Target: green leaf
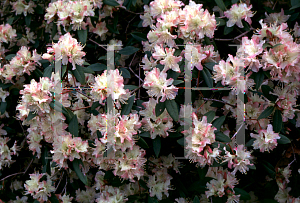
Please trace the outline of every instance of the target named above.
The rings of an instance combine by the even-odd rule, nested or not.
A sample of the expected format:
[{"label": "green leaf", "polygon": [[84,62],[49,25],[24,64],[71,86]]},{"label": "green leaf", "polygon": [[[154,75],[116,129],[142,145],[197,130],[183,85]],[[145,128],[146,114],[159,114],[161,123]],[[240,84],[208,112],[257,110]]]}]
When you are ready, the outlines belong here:
[{"label": "green leaf", "polygon": [[35,9],[35,12],[38,14],[44,14],[44,9],[39,5],[37,5]]},{"label": "green leaf", "polygon": [[16,54],[10,54],[5,57],[6,60],[11,60],[14,56],[15,58]]},{"label": "green leaf", "polygon": [[213,67],[218,63],[212,62],[208,62],[204,64],[204,66],[212,71],[214,70]]},{"label": "green leaf", "polygon": [[14,21],[14,17],[12,17],[8,19],[7,22],[8,24],[12,25],[13,21]]},{"label": "green leaf", "polygon": [[262,85],[261,87],[263,94],[268,100],[273,101],[277,101],[275,100],[279,97],[278,96],[270,94],[270,92],[272,92],[271,86],[270,88],[268,85]]},{"label": "green leaf", "polygon": [[123,78],[131,78],[130,72],[126,69],[124,68],[119,68],[120,74]]},{"label": "green leaf", "polygon": [[138,32],[134,32],[130,34],[132,35],[132,37],[136,39],[138,41],[147,41],[148,39],[147,40],[147,35],[143,33]]},{"label": "green leaf", "polygon": [[181,80],[180,80],[174,80],[173,83],[174,86],[180,84],[185,82]]},{"label": "green leaf", "polygon": [[158,200],[156,198],[148,196],[148,203],[158,203]]},{"label": "green leaf", "polygon": [[231,142],[231,140],[228,136],[223,133],[219,131],[215,131],[215,139],[218,141],[223,142],[227,142],[225,143]]},{"label": "green leaf", "polygon": [[211,111],[207,112],[204,116],[207,116],[207,123],[208,123],[212,122],[215,116],[215,111]]},{"label": "green leaf", "polygon": [[51,175],[50,160],[51,157],[48,157],[52,155],[50,154],[48,149],[46,145],[45,148],[42,154],[42,162],[43,168],[42,173],[49,173],[47,174]]},{"label": "green leaf", "polygon": [[157,117],[159,117],[164,111],[166,107],[165,104],[165,102],[160,102],[160,101],[156,104],[155,109],[156,118]]},{"label": "green leaf", "polygon": [[37,80],[39,80],[42,76],[43,78],[43,74],[39,69],[35,69],[32,73],[36,79]]},{"label": "green leaf", "polygon": [[84,73],[88,73],[93,74],[96,73],[91,69],[87,67],[83,67],[83,68]]},{"label": "green leaf", "polygon": [[79,129],[78,122],[76,114],[72,117],[72,118],[69,124],[68,129],[71,134],[75,137],[78,137],[79,135]]},{"label": "green leaf", "polygon": [[84,73],[83,68],[82,66],[76,65],[76,69],[75,70],[71,70],[72,74],[75,76],[76,80],[82,84],[83,86],[85,83],[85,77]]},{"label": "green leaf", "polygon": [[198,197],[199,196],[195,196],[193,200],[193,203],[200,203],[200,201]]},{"label": "green leaf", "polygon": [[238,2],[240,0],[231,0],[231,3],[234,4]]},{"label": "green leaf", "polygon": [[216,22],[218,26],[222,26],[226,25],[226,24],[225,20],[217,17],[215,18],[216,20]]},{"label": "green leaf", "polygon": [[255,83],[255,88],[258,90],[263,82],[265,74],[264,76],[264,74],[262,70],[258,71],[260,72],[255,73],[254,80],[256,84]]},{"label": "green leaf", "polygon": [[205,66],[201,72],[202,76],[203,77],[205,82],[208,87],[212,88],[213,86],[213,80],[211,75],[209,71]]},{"label": "green leaf", "polygon": [[54,66],[50,65],[46,68],[45,69],[43,75],[43,77],[48,77],[50,79],[52,75],[53,67]]},{"label": "green leaf", "polygon": [[124,89],[129,89],[130,91],[138,88],[138,86],[132,85],[124,85]]},{"label": "green leaf", "polygon": [[81,164],[83,168],[83,165],[82,160],[75,158],[72,162],[74,170],[80,180],[86,185],[88,184],[87,179],[87,178],[82,172],[80,169],[79,165]]},{"label": "green leaf", "polygon": [[147,131],[148,132],[143,132],[138,135],[141,137],[151,137],[150,133]]},{"label": "green leaf", "polygon": [[66,109],[60,102],[57,101],[53,102],[55,101],[51,101],[49,105],[51,108],[63,113],[66,117],[67,122],[68,124],[71,120],[73,116],[74,115],[72,111]]},{"label": "green leaf", "polygon": [[91,107],[91,110],[94,110],[101,105],[100,104],[97,100],[95,103],[94,101]]},{"label": "green leaf", "polygon": [[57,32],[57,23],[56,25],[53,21],[52,24],[52,28],[51,35],[52,39],[53,39]]},{"label": "green leaf", "polygon": [[136,48],[132,46],[128,46],[119,51],[119,54],[128,55],[130,55],[140,50],[139,48]]},{"label": "green leaf", "polygon": [[169,114],[172,118],[173,120],[177,122],[179,118],[178,108],[177,107],[177,102],[176,104],[175,100],[165,100],[165,105],[167,110]]},{"label": "green leaf", "polygon": [[127,104],[126,104],[123,106],[121,111],[121,115],[129,115],[130,112],[132,108],[134,102],[135,96],[134,94],[133,96],[132,96],[128,99]]},{"label": "green leaf", "polygon": [[261,163],[266,170],[270,175],[273,179],[274,178],[276,173],[275,170],[275,168],[268,162],[264,160],[262,160]]},{"label": "green leaf", "polygon": [[38,115],[33,112],[29,112],[28,116],[26,120],[29,121],[31,120],[36,116]]},{"label": "green leaf", "polygon": [[183,137],[179,139],[178,138],[177,142],[179,145],[184,146],[184,139],[186,138]]},{"label": "green leaf", "polygon": [[281,111],[277,109],[276,109],[274,114],[273,121],[273,129],[275,133],[277,133],[281,131],[283,122],[282,123],[282,118]]},{"label": "green leaf", "polygon": [[65,75],[67,70],[67,65],[62,65],[61,68],[61,74],[62,80]]},{"label": "green leaf", "polygon": [[234,28],[234,26],[230,27],[225,26],[224,31],[224,35],[226,35],[232,32]]},{"label": "green leaf", "polygon": [[217,130],[221,130],[220,129],[224,122],[226,118],[226,116],[222,116],[218,118],[212,123],[213,126],[217,128]]},{"label": "green leaf", "polygon": [[137,140],[136,144],[145,149],[149,148],[149,147],[146,141],[141,137],[139,137],[138,142]]},{"label": "green leaf", "polygon": [[226,7],[223,1],[224,0],[215,0],[215,1],[217,5],[222,11],[226,11]]},{"label": "green leaf", "polygon": [[273,49],[278,46],[282,45],[284,44],[279,43],[275,45],[271,48]]},{"label": "green leaf", "polygon": [[55,193],[51,193],[51,197],[49,197],[50,202],[53,203],[59,203],[59,201],[56,196]]},{"label": "green leaf", "polygon": [[103,64],[98,63],[94,63],[96,64],[93,64],[87,67],[88,68],[93,70],[94,71],[98,71],[107,70],[107,66]]},{"label": "green leaf", "polygon": [[268,47],[272,47],[272,45],[271,44],[267,42],[268,43],[264,43],[262,47],[264,49]]},{"label": "green leaf", "polygon": [[119,4],[117,1],[113,0],[103,0],[103,3],[110,6],[118,6]]},{"label": "green leaf", "polygon": [[31,15],[27,15],[25,18],[25,22],[27,27],[30,27],[31,21]]},{"label": "green leaf", "polygon": [[158,158],[161,148],[161,137],[160,136],[156,136],[156,137],[153,141],[153,149],[156,156]]},{"label": "green leaf", "polygon": [[0,88],[4,89],[3,90],[12,86],[14,84],[10,83],[4,83],[6,84],[1,83],[1,80],[0,83]]},{"label": "green leaf", "polygon": [[279,134],[280,138],[280,139],[277,140],[277,143],[280,144],[287,144],[291,143],[290,139],[287,137],[281,134]]},{"label": "green leaf", "polygon": [[263,111],[260,115],[257,120],[261,120],[260,119],[266,118],[270,115],[272,115],[270,114],[274,111],[275,107],[273,106],[269,106],[268,108]]},{"label": "green leaf", "polygon": [[254,138],[251,139],[247,142],[245,146],[247,147],[251,147],[256,139]]},{"label": "green leaf", "polygon": [[289,10],[292,10],[300,7],[300,3],[299,3],[295,5],[290,8]]},{"label": "green leaf", "polygon": [[236,188],[234,188],[235,194],[240,195],[241,195],[240,198],[242,200],[250,200],[251,199],[250,195],[244,190],[239,188],[234,187]]},{"label": "green leaf", "polygon": [[7,105],[7,102],[1,102],[0,109],[1,115],[5,113]]}]

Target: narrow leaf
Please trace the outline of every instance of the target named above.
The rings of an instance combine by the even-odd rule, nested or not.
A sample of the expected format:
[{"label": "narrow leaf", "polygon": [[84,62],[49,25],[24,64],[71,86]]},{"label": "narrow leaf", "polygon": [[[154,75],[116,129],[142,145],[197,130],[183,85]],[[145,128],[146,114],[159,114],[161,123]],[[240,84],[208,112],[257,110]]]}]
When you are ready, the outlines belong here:
[{"label": "narrow leaf", "polygon": [[78,137],[79,129],[78,122],[76,114],[72,117],[72,118],[69,124],[68,129],[71,134],[75,137]]},{"label": "narrow leaf", "polygon": [[80,165],[79,167],[80,164],[83,166],[82,160],[75,158],[72,162],[74,170],[80,180],[86,185],[87,185],[87,178],[82,172],[80,169]]},{"label": "narrow leaf", "polygon": [[128,46],[119,51],[119,54],[128,55],[130,55],[140,50],[139,48],[136,48],[132,46]]},{"label": "narrow leaf", "polygon": [[88,31],[86,28],[86,30],[80,29],[82,30],[77,30],[77,34],[79,39],[79,42],[83,45],[87,44],[86,43]]},{"label": "narrow leaf", "polygon": [[122,115],[128,115],[130,112],[132,108],[134,102],[135,96],[134,94],[133,96],[132,96],[128,99],[127,104],[126,104],[122,107],[121,114]]},{"label": "narrow leaf", "polygon": [[208,123],[212,122],[215,117],[215,111],[211,111],[207,112],[204,116],[207,116],[207,123]]},{"label": "narrow leaf", "polygon": [[76,65],[76,69],[75,70],[71,70],[73,75],[75,76],[76,80],[82,84],[83,86],[85,83],[85,77],[84,73],[83,68],[82,66]]},{"label": "narrow leaf", "polygon": [[88,68],[92,69],[94,71],[100,71],[108,69],[107,68],[107,66],[103,64],[98,63],[94,63],[96,64],[93,64],[87,67]]},{"label": "narrow leaf", "polygon": [[140,137],[136,143],[136,144],[145,149],[149,148],[149,147],[146,141],[141,137]]},{"label": "narrow leaf", "polygon": [[249,192],[248,194],[245,190],[238,188],[234,187],[236,188],[234,188],[235,194],[240,195],[240,199],[243,200],[250,200],[251,198],[249,194]]},{"label": "narrow leaf", "polygon": [[7,105],[7,102],[1,102],[0,110],[1,114],[1,115],[5,113]]},{"label": "narrow leaf", "polygon": [[259,120],[265,118],[266,118],[274,111],[275,107],[273,106],[269,106],[268,108],[263,111],[260,115],[257,120]]},{"label": "narrow leaf", "polygon": [[259,72],[255,73],[254,82],[255,80],[255,86],[256,84],[255,88],[258,90],[263,82],[264,78],[265,75],[264,75],[263,71],[260,70]]},{"label": "narrow leaf", "polygon": [[225,143],[231,142],[231,140],[228,136],[223,133],[219,131],[216,132],[215,130],[215,139],[218,141],[223,142],[227,142]]},{"label": "narrow leaf", "polygon": [[103,0],[103,3],[110,6],[118,6],[119,4],[117,1],[113,0]]},{"label": "narrow leaf", "polygon": [[130,72],[126,69],[124,68],[119,68],[120,74],[123,78],[131,78]]},{"label": "narrow leaf", "polygon": [[224,31],[224,35],[226,35],[232,32],[234,28],[234,26],[230,27],[225,26]]},{"label": "narrow leaf", "polygon": [[274,114],[273,121],[273,129],[275,133],[277,133],[281,131],[283,122],[282,123],[282,118],[281,111],[277,109]]},{"label": "narrow leaf", "polygon": [[291,143],[290,139],[287,137],[281,134],[278,135],[280,135],[280,139],[277,140],[278,144],[286,144]]},{"label": "narrow leaf", "polygon": [[157,136],[153,141],[153,149],[157,158],[158,158],[161,148],[161,140],[160,136]]},{"label": "narrow leaf", "polygon": [[213,80],[211,74],[207,68],[205,66],[201,72],[202,76],[203,77],[205,82],[208,87],[212,88],[213,86]]},{"label": "narrow leaf", "polygon": [[159,117],[164,111],[166,107],[165,106],[165,102],[160,102],[160,101],[156,104],[155,109],[156,118],[157,117]]},{"label": "narrow leaf", "polygon": [[29,121],[34,118],[37,114],[36,114],[33,112],[29,112],[28,116],[26,120]]},{"label": "narrow leaf", "polygon": [[223,1],[224,0],[215,0],[215,1],[217,5],[222,11],[226,11],[226,7]]},{"label": "narrow leaf", "polygon": [[179,118],[178,108],[177,107],[177,102],[176,104],[175,100],[165,100],[165,105],[167,110],[169,114],[172,118],[173,120],[177,122]]},{"label": "narrow leaf", "polygon": [[213,126],[217,128],[217,130],[220,130],[221,126],[222,126],[225,120],[226,116],[222,116],[218,118],[212,123]]}]

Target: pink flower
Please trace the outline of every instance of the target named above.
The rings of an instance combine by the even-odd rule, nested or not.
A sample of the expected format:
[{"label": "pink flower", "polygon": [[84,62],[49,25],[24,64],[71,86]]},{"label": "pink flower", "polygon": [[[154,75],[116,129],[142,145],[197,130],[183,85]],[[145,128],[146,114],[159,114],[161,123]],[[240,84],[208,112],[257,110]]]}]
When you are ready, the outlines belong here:
[{"label": "pink flower", "polygon": [[172,100],[173,98],[174,100],[178,90],[174,85],[170,85],[173,83],[174,79],[171,78],[167,80],[166,78],[168,74],[164,72],[160,72],[158,68],[154,68],[154,69],[146,74],[146,76],[143,87],[148,90],[147,92],[150,97],[157,97],[157,102],[160,97],[162,97],[160,101],[163,102],[167,99]]},{"label": "pink flower", "polygon": [[227,22],[227,27],[232,27],[235,23],[238,27],[242,28],[244,27],[241,20],[243,19],[251,25],[252,21],[251,22],[251,18],[254,15],[252,11],[250,11],[252,7],[252,5],[251,4],[248,8],[247,5],[245,3],[241,3],[239,4],[233,4],[230,9],[229,11],[225,11],[224,14],[229,19]]}]

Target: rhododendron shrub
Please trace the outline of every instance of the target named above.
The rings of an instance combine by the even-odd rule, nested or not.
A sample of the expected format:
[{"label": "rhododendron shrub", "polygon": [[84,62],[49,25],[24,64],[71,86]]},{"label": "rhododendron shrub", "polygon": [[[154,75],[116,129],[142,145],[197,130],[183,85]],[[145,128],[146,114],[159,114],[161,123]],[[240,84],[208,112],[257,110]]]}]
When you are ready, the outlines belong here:
[{"label": "rhododendron shrub", "polygon": [[0,1],[0,202],[18,203],[23,202],[133,203],[144,202],[178,203],[221,202],[227,203],[266,202],[300,202],[299,180],[300,176],[300,110],[299,106],[300,82],[300,34],[299,17],[300,1],[217,0],[213,1],[145,0],[132,1],[126,0],[72,0],[46,1],[15,0]]}]

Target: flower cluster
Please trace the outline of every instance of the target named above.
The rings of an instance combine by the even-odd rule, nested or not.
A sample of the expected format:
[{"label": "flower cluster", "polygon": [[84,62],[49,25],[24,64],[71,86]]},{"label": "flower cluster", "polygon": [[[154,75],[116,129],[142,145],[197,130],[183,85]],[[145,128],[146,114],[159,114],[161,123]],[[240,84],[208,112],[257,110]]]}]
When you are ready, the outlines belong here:
[{"label": "flower cluster", "polygon": [[224,158],[226,159],[222,162],[228,162],[228,168],[232,169],[231,168],[233,167],[234,169],[232,173],[234,175],[238,170],[242,173],[246,173],[249,169],[249,164],[250,166],[254,165],[249,161],[254,158],[251,156],[251,152],[247,151],[244,146],[245,145],[238,145],[238,147],[234,148],[234,154],[231,154],[224,146],[225,153]]},{"label": "flower cluster", "polygon": [[172,133],[173,121],[172,123],[173,120],[168,113],[166,109],[157,117],[155,111],[155,107],[157,103],[153,98],[150,98],[148,102],[145,102],[141,104],[145,107],[145,110],[140,110],[140,115],[144,117],[141,122],[143,126],[142,128],[146,131],[149,131],[151,139],[155,139],[157,135],[164,137],[164,138],[168,136],[168,131]]},{"label": "flower cluster", "polygon": [[12,76],[16,76],[16,80],[25,73],[26,73],[31,76],[31,72],[35,70],[37,65],[41,65],[39,61],[40,59],[41,61],[41,56],[35,52],[37,51],[35,49],[31,54],[28,47],[22,46],[20,50],[17,53],[15,57],[13,57],[9,64],[4,65],[2,69],[0,69],[0,75],[6,79],[7,80],[12,80]]},{"label": "flower cluster", "polygon": [[88,146],[89,148],[87,141],[81,141],[83,140],[79,137],[74,137],[73,139],[71,133],[64,135],[57,136],[59,137],[54,138],[53,146],[53,150],[51,152],[53,155],[53,160],[61,167],[67,168],[68,167],[66,161],[68,160],[72,161],[76,158],[77,159],[82,159],[84,152],[85,154],[88,150]]},{"label": "flower cluster", "polygon": [[[49,196],[51,196],[51,192],[54,192],[56,187],[52,186],[52,180],[50,179],[50,175],[49,175],[46,173],[38,174],[40,173],[33,173],[35,174],[30,174],[30,180],[27,180],[24,185],[24,186],[26,190],[26,194],[30,194],[34,198],[39,200],[40,201],[47,201]],[[43,176],[46,176],[46,180],[41,180]]]},{"label": "flower cluster", "polygon": [[213,178],[213,179],[205,185],[209,189],[205,193],[207,197],[208,198],[212,196],[216,196],[221,197],[225,195],[228,196],[227,203],[235,202],[239,202],[239,196],[241,195],[235,195],[234,187],[238,184],[238,180],[235,177],[233,173],[228,172],[227,168],[225,170],[221,167],[210,167],[205,177],[209,177]]},{"label": "flower cluster", "polygon": [[76,64],[82,66],[85,60],[81,58],[85,56],[85,52],[82,51],[83,47],[78,43],[76,39],[71,37],[70,33],[66,33],[66,34],[60,37],[58,43],[53,44],[52,47],[47,48],[47,53],[43,54],[42,58],[45,59],[49,60],[51,62],[54,60],[62,60],[62,65],[67,65],[69,61],[72,65],[72,70],[76,70]]},{"label": "flower cluster", "polygon": [[225,11],[224,14],[229,19],[227,22],[227,27],[231,27],[235,25],[235,23],[238,27],[242,28],[244,27],[242,23],[242,21],[243,19],[251,25],[252,21],[251,18],[254,15],[252,11],[251,10],[252,6],[251,4],[248,8],[247,4],[243,3],[239,3],[241,4],[233,4],[231,7],[229,11]]},{"label": "flower cluster", "polygon": [[94,11],[94,7],[91,3],[91,1],[84,0],[82,1],[67,1],[63,0],[62,2],[61,0],[49,4],[49,6],[46,10],[47,12],[45,16],[45,21],[46,19],[48,24],[58,18],[57,24],[58,28],[62,24],[64,28],[66,31],[66,26],[72,25],[72,30],[76,31],[77,30],[86,29],[87,22],[84,22],[85,17],[89,16],[93,16],[95,15]]},{"label": "flower cluster", "polygon": [[[10,139],[9,137],[3,137],[1,136],[0,139],[0,170],[4,169],[3,168],[3,167],[10,166],[10,164],[14,163],[16,161],[12,160],[12,157],[10,156],[14,155],[18,155],[17,151],[19,151],[19,147],[17,145],[17,141],[15,141],[13,146],[9,148],[7,144]],[[0,127],[1,132],[0,130],[1,135],[6,135],[7,135],[7,133],[4,129],[3,131],[2,128],[4,125],[3,123]]]},{"label": "flower cluster", "polygon": [[14,40],[17,35],[16,32],[16,30],[12,28],[12,26],[8,24],[2,25],[0,25],[0,41],[1,43],[4,42],[6,43],[11,42]]},{"label": "flower cluster", "polygon": [[[143,166],[146,160],[144,159],[145,151],[140,149],[134,142],[135,138],[133,137],[137,134],[137,130],[141,127],[137,114],[131,114],[128,116],[123,115],[122,118],[119,113],[114,115],[108,114],[99,114],[96,116],[92,115],[90,120],[88,122],[88,126],[91,130],[93,135],[97,130],[104,136],[98,139],[95,139],[95,147],[92,153],[93,157],[93,162],[102,169],[106,170],[113,169],[114,174],[119,176],[124,179],[128,179],[134,181],[135,176],[139,179],[144,173]],[[104,156],[106,152],[107,156]]]},{"label": "flower cluster", "polygon": [[259,134],[255,134],[251,133],[250,135],[251,137],[256,139],[253,144],[254,149],[260,149],[261,152],[272,150],[277,146],[277,139],[280,139],[280,137],[278,133],[274,133],[273,128],[274,127],[270,124],[269,123],[267,130],[261,130],[260,129]]},{"label": "flower cluster", "polygon": [[122,76],[121,76],[118,69],[114,70],[108,70],[110,71],[105,70],[102,74],[95,77],[95,83],[91,85],[92,89],[90,93],[95,100],[102,104],[105,99],[110,96],[111,96],[113,100],[117,106],[117,108],[120,108],[120,102],[123,103],[130,97],[130,94],[128,89],[126,89],[125,91],[123,82],[124,80]]},{"label": "flower cluster", "polygon": [[160,72],[159,68],[154,68],[154,69],[146,74],[145,80],[143,86],[144,88],[148,90],[147,92],[150,97],[157,97],[157,103],[160,97],[160,102],[164,102],[166,99],[170,100],[175,99],[176,93],[177,95],[178,89],[174,85],[170,85],[173,83],[174,79],[171,78],[167,79],[167,73],[163,72]]},{"label": "flower cluster", "polygon": [[27,16],[28,13],[31,14],[35,13],[33,8],[37,7],[36,6],[33,1],[30,1],[28,2],[24,0],[18,0],[15,2],[10,2],[13,7],[13,11],[14,10],[16,15],[22,14],[23,12],[24,16]]},{"label": "flower cluster", "polygon": [[191,127],[187,130],[182,131],[182,133],[186,136],[185,139],[187,143],[186,148],[187,153],[186,158],[188,158],[194,162],[197,162],[197,166],[204,166],[207,164],[209,165],[213,163],[213,160],[218,158],[221,151],[216,148],[212,151],[210,147],[209,146],[207,146],[215,142],[215,136],[214,131],[217,130],[214,126],[213,128],[211,123],[207,123],[207,117],[203,116],[201,121],[199,120],[198,119],[196,114],[192,112],[193,126],[194,127]]}]

